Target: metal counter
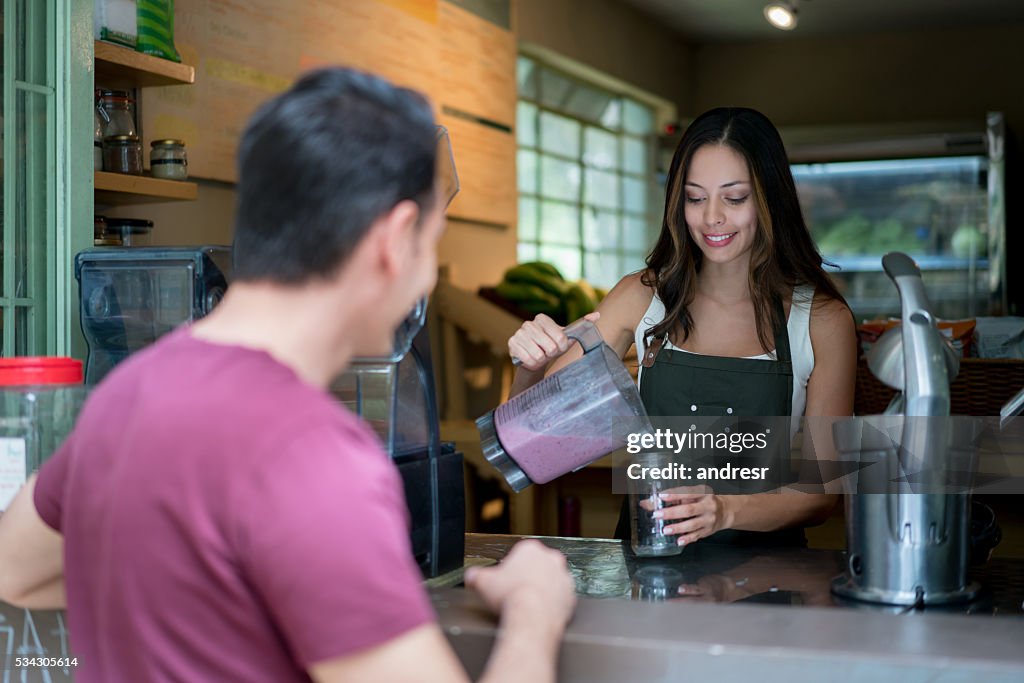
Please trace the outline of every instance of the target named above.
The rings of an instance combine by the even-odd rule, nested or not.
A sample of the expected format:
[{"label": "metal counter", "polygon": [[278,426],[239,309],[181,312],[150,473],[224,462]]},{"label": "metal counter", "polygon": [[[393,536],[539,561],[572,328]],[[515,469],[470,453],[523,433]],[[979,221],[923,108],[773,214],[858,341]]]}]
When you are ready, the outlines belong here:
[{"label": "metal counter", "polygon": [[[756,679],[759,683],[800,680],[861,681],[1023,681],[1024,669],[1024,560],[994,559],[972,575],[987,587],[982,597],[972,604],[901,614],[905,609],[838,602],[829,592],[830,580],[842,571],[844,553],[806,549],[741,547],[696,543],[674,558],[637,559],[620,540],[547,538],[538,539],[565,554],[581,600],[562,644],[558,681],[617,682],[638,679],[651,683],[712,674],[728,680]],[[441,623],[469,673],[479,675],[494,640],[495,622],[470,591],[449,588],[431,591]],[[474,564],[501,559],[520,537],[466,534],[467,562]]]}]

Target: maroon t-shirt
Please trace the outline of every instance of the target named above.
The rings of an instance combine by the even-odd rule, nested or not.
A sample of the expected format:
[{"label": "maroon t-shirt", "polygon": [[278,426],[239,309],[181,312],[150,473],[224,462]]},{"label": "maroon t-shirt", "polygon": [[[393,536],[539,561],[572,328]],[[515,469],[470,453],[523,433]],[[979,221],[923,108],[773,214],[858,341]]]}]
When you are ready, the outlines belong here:
[{"label": "maroon t-shirt", "polygon": [[78,657],[77,682],[162,681],[308,681],[308,665],[374,646],[435,619],[408,541],[408,522],[399,475],[371,431],[324,392],[307,384],[265,352],[202,342],[182,328],[124,362],[90,397],[70,438],[40,470],[34,501],[42,520],[64,535],[70,650]]}]

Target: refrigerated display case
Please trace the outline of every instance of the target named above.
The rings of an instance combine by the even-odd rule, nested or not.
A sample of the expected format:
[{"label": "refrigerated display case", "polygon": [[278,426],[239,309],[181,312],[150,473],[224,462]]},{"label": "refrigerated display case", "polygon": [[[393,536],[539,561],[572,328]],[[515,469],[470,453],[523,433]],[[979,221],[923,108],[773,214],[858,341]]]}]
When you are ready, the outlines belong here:
[{"label": "refrigerated display case", "polygon": [[[1002,114],[988,114],[986,128],[972,135],[925,136],[897,141],[866,141],[817,148],[814,162],[791,165],[807,224],[836,282],[859,320],[899,315],[899,299],[881,268],[881,257],[890,250],[909,253],[920,266],[934,311],[940,318],[951,319],[1006,313],[1004,124]],[[808,148],[791,150],[791,159],[807,158]]]}]

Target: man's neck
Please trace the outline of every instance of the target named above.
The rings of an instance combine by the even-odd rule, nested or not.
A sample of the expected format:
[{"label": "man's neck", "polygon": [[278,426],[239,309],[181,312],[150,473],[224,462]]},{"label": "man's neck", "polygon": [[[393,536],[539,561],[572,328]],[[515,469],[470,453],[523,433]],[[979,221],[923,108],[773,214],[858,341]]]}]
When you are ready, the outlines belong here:
[{"label": "man's neck", "polygon": [[352,357],[352,339],[346,339],[345,330],[351,331],[358,316],[324,288],[314,285],[291,287],[262,283],[241,282],[232,284],[220,305],[209,315],[192,326],[191,334],[198,339],[218,344],[235,345],[267,352],[279,362],[293,369],[302,380],[315,386],[326,388]]}]

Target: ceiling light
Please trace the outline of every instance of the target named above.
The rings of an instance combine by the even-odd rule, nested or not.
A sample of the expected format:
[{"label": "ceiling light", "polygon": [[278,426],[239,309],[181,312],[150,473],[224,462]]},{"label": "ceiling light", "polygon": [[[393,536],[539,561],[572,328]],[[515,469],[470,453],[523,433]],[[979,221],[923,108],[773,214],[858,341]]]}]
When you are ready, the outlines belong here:
[{"label": "ceiling light", "polygon": [[795,28],[797,24],[797,8],[795,2],[774,2],[765,6],[763,11],[765,17],[770,24],[775,27],[782,30],[791,30]]}]

